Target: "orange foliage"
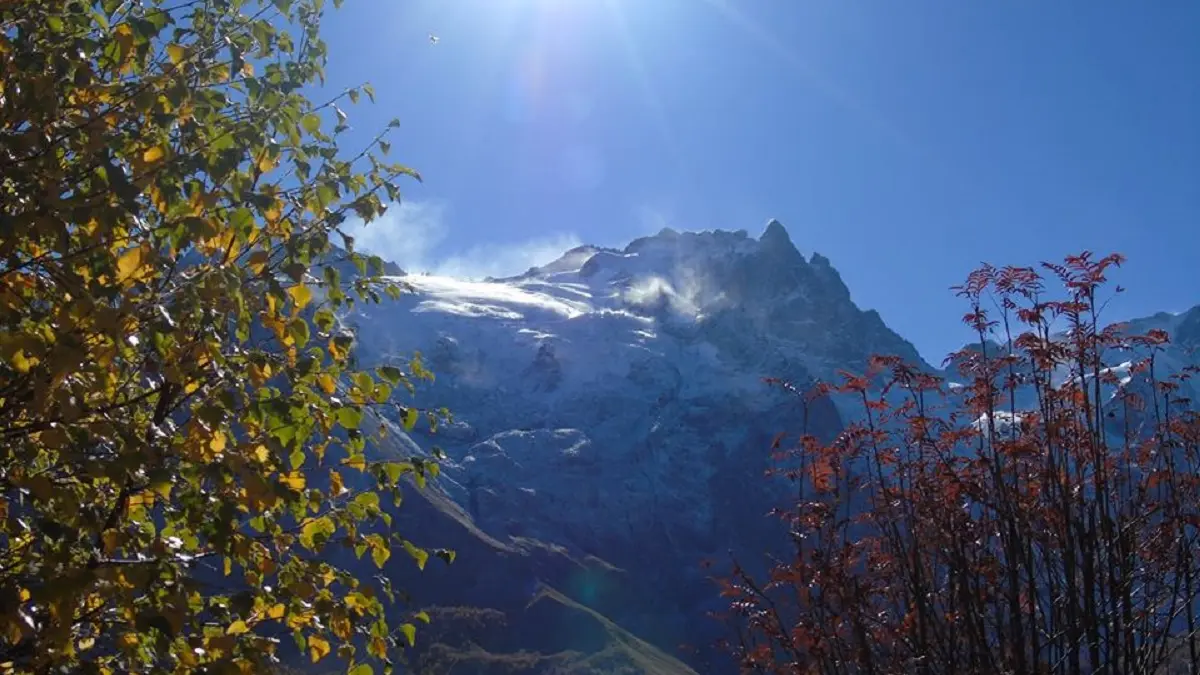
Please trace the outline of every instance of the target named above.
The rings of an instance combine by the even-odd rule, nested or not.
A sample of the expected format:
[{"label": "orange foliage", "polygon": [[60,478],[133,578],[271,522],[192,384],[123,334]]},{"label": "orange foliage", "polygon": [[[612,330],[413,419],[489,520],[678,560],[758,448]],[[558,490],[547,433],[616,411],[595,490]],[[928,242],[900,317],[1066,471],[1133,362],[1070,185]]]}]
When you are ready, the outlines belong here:
[{"label": "orange foliage", "polygon": [[[1034,268],[984,266],[954,290],[971,306],[963,321],[978,334],[978,346],[951,356],[964,383],[954,386],[895,357],[874,358],[864,376],[846,373],[840,386],[819,383],[810,390],[771,380],[805,401],[834,392],[860,401],[863,417],[828,444],[806,435],[789,449],[774,441],[775,474],[797,483],[796,499],[775,510],[790,527],[790,552],[760,581],[736,563],[721,583],[730,605],[724,616],[737,635],[726,643],[744,672],[778,674],[925,673],[1200,673],[1200,416],[1178,392],[1195,368],[1163,379],[1154,362],[1170,338],[1162,331],[1130,336],[1119,326],[1100,327],[1101,291],[1120,255],[1097,258],[1087,252],[1041,267],[1066,291],[1063,299],[1046,298],[1046,279]],[[1108,371],[1102,357],[1117,350],[1132,354],[1127,382]]]}]

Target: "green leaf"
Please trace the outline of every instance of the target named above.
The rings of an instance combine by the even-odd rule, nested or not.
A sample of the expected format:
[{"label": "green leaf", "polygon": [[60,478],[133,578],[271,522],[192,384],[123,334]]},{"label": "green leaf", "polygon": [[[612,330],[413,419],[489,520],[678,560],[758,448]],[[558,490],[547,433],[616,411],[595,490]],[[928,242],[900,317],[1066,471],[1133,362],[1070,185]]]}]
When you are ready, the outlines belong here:
[{"label": "green leaf", "polygon": [[331,331],[335,323],[335,316],[332,311],[327,308],[321,308],[314,313],[313,318],[313,322],[320,331],[327,333]]},{"label": "green leaf", "polygon": [[335,414],[339,424],[348,429],[358,429],[361,423],[364,414],[357,408],[350,406],[343,406],[337,410]]},{"label": "green leaf", "polygon": [[374,492],[365,492],[359,494],[354,498],[353,503],[373,511],[378,510],[380,502],[380,499],[378,494]]},{"label": "green leaf", "polygon": [[401,370],[393,366],[382,366],[376,369],[380,377],[386,380],[393,385],[399,383],[403,378],[403,374]]},{"label": "green leaf", "polygon": [[374,675],[373,668],[367,664],[360,663],[356,665],[348,671],[348,675]]},{"label": "green leaf", "polygon": [[403,414],[402,422],[403,426],[406,431],[411,431],[414,429],[419,417],[419,411],[415,408],[407,408]]},{"label": "green leaf", "polygon": [[372,559],[377,568],[383,569],[382,568],[390,556],[390,550],[385,546],[372,548]]},{"label": "green leaf", "polygon": [[321,122],[320,118],[316,113],[311,113],[304,116],[301,121],[301,125],[307,132],[315,134],[319,131]]},{"label": "green leaf", "polygon": [[230,222],[236,230],[245,230],[253,227],[254,221],[254,213],[248,208],[242,207],[233,211],[230,218]]},{"label": "green leaf", "polygon": [[296,346],[301,348],[305,346],[309,340],[310,336],[310,330],[308,322],[299,317],[295,317],[288,323],[288,332],[295,342]]},{"label": "green leaf", "polygon": [[391,555],[390,549],[383,537],[377,534],[370,534],[365,539],[365,543],[370,547],[373,561],[378,568],[382,568]]},{"label": "green leaf", "polygon": [[404,635],[408,642],[410,647],[415,646],[416,627],[410,623],[405,623],[399,626],[400,632]]},{"label": "green leaf", "polygon": [[390,462],[383,464],[383,469],[391,484],[395,485],[404,474],[414,471],[414,466],[408,462]]},{"label": "green leaf", "polygon": [[402,544],[406,551],[414,560],[416,562],[419,569],[423,570],[429,558],[429,553],[421,548],[417,547],[405,539]]},{"label": "green leaf", "polygon": [[360,389],[369,394],[373,389],[374,385],[374,381],[368,373],[364,372],[359,372],[354,375],[354,382]]},{"label": "green leaf", "polygon": [[317,550],[322,547],[327,539],[331,536],[336,533],[336,527],[328,517],[321,517],[309,521],[302,527],[299,539],[301,544],[306,548],[313,550]]}]

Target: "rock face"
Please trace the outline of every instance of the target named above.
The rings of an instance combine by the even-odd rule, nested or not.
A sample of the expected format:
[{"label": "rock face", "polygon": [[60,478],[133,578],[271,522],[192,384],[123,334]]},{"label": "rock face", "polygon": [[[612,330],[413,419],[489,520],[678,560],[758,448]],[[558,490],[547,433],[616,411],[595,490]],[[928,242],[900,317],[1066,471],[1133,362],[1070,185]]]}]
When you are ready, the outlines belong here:
[{"label": "rock face", "polygon": [[[788,487],[764,481],[771,438],[780,431],[800,431],[800,403],[761,382],[766,375],[802,383],[864,368],[872,353],[894,354],[921,364],[916,348],[887,328],[877,313],[857,308],[839,274],[823,256],[801,254],[782,225],[772,220],[758,239],[740,232],[677,233],[668,229],[618,249],[580,247],[518,277],[471,282],[433,276],[403,276],[415,291],[402,300],[341,317],[357,336],[357,357],[362,365],[398,361],[419,350],[438,379],[417,392],[420,405],[449,407],[457,420],[437,433],[392,434],[394,445],[443,448],[449,458],[436,488],[405,513],[407,526],[429,533],[415,540],[461,549],[456,565],[413,579],[405,567],[388,568],[423,602],[457,606],[448,617],[504,617],[504,630],[463,627],[461,634],[443,633],[433,652],[472,663],[453,672],[687,672],[671,656],[618,653],[619,668],[606,661],[613,644],[653,645],[672,654],[681,642],[704,647],[721,631],[704,613],[721,604],[699,562],[737,552],[750,562],[786,540],[767,512]],[[841,431],[845,412],[826,400],[808,410],[809,431],[829,437]],[[583,621],[599,638],[551,637],[547,621]],[[734,672],[702,654],[682,657],[704,673]],[[1200,311],[1174,321],[1200,341]],[[509,655],[530,649],[546,656],[517,669]],[[560,652],[591,654],[568,669],[561,666]]]}]

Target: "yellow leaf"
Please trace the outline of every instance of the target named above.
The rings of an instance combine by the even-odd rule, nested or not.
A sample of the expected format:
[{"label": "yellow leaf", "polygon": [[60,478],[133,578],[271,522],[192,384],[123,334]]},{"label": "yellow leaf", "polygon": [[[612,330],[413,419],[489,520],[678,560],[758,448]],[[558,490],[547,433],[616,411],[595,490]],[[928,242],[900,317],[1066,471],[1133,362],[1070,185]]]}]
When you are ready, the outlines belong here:
[{"label": "yellow leaf", "polygon": [[12,364],[17,371],[21,373],[28,373],[31,368],[37,365],[40,360],[36,357],[26,355],[23,349],[18,349],[12,357]]},{"label": "yellow leaf", "polygon": [[232,560],[227,557],[224,560],[224,575],[229,576],[232,572]]},{"label": "yellow leaf", "polygon": [[286,486],[296,491],[303,490],[306,484],[305,476],[300,472],[294,471],[287,474],[283,474],[281,477]]},{"label": "yellow leaf", "polygon": [[254,448],[254,457],[261,463],[266,463],[270,457],[269,449],[264,445],[260,444]]},{"label": "yellow leaf", "polygon": [[169,44],[166,49],[169,57],[172,63],[177,65],[185,59],[186,55],[186,51],[183,46],[176,44]]},{"label": "yellow leaf", "polygon": [[135,633],[123,633],[118,640],[121,647],[127,648],[131,648],[137,645],[140,641],[139,636]]},{"label": "yellow leaf", "polygon": [[129,496],[129,507],[143,507],[152,506],[155,501],[154,494],[141,493]]},{"label": "yellow leaf", "polygon": [[331,619],[330,626],[335,635],[344,640],[350,639],[352,632],[352,625],[348,618],[344,616],[336,616]]},{"label": "yellow leaf", "polygon": [[286,625],[290,628],[294,630],[301,628],[308,625],[312,622],[313,616],[311,612],[304,612],[302,611],[289,614],[286,620]]},{"label": "yellow leaf", "polygon": [[269,608],[266,616],[271,619],[279,619],[283,617],[286,611],[286,607],[282,603],[278,603]]},{"label": "yellow leaf", "polygon": [[229,635],[239,635],[249,632],[249,628],[245,621],[239,619],[229,626],[226,632]]},{"label": "yellow leaf", "polygon": [[330,650],[330,644],[325,640],[315,635],[308,637],[307,642],[309,649],[311,659],[314,664],[322,658],[329,654]]},{"label": "yellow leaf", "polygon": [[141,248],[133,248],[122,255],[117,261],[118,281],[121,282],[132,280],[145,273],[145,266],[143,261],[144,253]]},{"label": "yellow leaf", "polygon": [[210,441],[209,444],[210,449],[215,453],[220,453],[226,448],[226,438],[223,432],[217,431]]},{"label": "yellow leaf", "polygon": [[29,600],[31,596],[30,591],[22,587],[19,592],[18,596],[21,602],[25,602]]},{"label": "yellow leaf", "polygon": [[298,284],[287,289],[290,296],[295,304],[297,310],[301,309],[307,305],[311,300],[312,294],[306,285]]},{"label": "yellow leaf", "polygon": [[149,164],[160,161],[164,156],[165,153],[161,146],[155,146],[145,150],[142,157],[143,161]]},{"label": "yellow leaf", "polygon": [[328,344],[328,350],[331,356],[334,360],[341,361],[345,358],[346,354],[337,344],[334,340],[331,339]]},{"label": "yellow leaf", "polygon": [[260,386],[265,382],[266,376],[261,368],[256,364],[250,363],[247,368],[247,373],[252,384],[256,387]]},{"label": "yellow leaf", "polygon": [[[267,173],[276,167],[276,163],[275,158],[270,156],[268,152],[264,151],[259,158],[257,162],[257,167],[260,173]],[[276,217],[270,220],[278,220],[278,214]]]},{"label": "yellow leaf", "polygon": [[336,383],[333,377],[328,374],[323,374],[318,377],[318,382],[321,388],[326,394],[331,395],[335,393],[336,389]]},{"label": "yellow leaf", "polygon": [[344,483],[341,475],[337,471],[331,470],[330,473],[330,486],[332,496],[338,496],[345,490]]}]

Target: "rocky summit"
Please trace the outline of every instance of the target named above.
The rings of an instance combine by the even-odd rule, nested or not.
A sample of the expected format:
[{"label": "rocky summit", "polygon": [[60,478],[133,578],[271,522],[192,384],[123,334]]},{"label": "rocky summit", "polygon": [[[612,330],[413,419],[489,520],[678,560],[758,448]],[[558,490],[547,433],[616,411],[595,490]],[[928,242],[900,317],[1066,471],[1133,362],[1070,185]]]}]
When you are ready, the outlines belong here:
[{"label": "rocky summit", "polygon": [[[927,367],[913,346],[887,327],[876,312],[859,309],[829,259],[799,251],[780,222],[771,221],[758,239],[743,231],[661,232],[618,249],[582,246],[516,277],[478,281],[404,274],[396,278],[411,288],[402,300],[340,317],[357,338],[356,355],[362,365],[403,361],[417,350],[437,379],[418,388],[418,405],[452,409],[454,423],[406,435],[394,419],[380,418],[390,431],[378,452],[408,454],[440,447],[447,454],[441,478],[406,501],[397,525],[417,544],[455,548],[459,558],[450,566],[431,564],[421,574],[395,555],[384,571],[433,615],[412,672],[645,673],[732,672],[707,650],[722,628],[705,614],[721,605],[701,560],[727,560],[731,551],[750,562],[786,540],[766,513],[780,498],[763,479],[773,435],[798,430],[802,417],[817,435],[836,435],[850,411],[821,401],[802,416],[797,402],[761,382],[766,375],[802,383],[864,368],[871,354],[894,354]],[[1200,335],[1200,310],[1145,320]]]}]

